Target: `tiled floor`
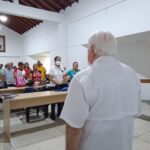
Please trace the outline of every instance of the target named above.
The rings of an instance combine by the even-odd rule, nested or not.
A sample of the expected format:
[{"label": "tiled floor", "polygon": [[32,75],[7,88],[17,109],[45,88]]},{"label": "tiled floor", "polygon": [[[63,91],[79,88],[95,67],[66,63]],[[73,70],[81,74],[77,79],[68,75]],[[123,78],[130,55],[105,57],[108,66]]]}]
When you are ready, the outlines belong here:
[{"label": "tiled floor", "polygon": [[[15,116],[16,115],[12,115],[11,121],[12,131],[16,134],[13,134],[13,136],[11,140],[11,145],[2,143],[2,133],[3,123],[1,119],[0,121],[0,150],[65,150],[65,126],[59,119],[55,122],[49,119],[43,121],[27,124],[28,123],[23,123],[20,118]],[[148,121],[136,118],[135,120],[134,127],[134,135],[133,146],[133,150],[150,150],[150,121]],[[149,116],[150,116],[150,105],[143,103],[142,104],[142,114]]]}]

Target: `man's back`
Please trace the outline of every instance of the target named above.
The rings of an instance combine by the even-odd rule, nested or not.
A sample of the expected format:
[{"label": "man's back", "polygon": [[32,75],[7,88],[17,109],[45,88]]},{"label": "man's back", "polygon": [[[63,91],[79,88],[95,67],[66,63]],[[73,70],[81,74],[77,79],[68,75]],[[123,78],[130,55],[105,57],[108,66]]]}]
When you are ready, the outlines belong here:
[{"label": "man's back", "polygon": [[133,129],[133,120],[134,120],[133,116],[129,116],[127,117],[123,117],[123,118],[119,120],[99,121],[87,121],[82,131],[82,137],[81,135],[79,150],[132,150]]},{"label": "man's back", "polygon": [[66,138],[67,150],[132,150],[133,125],[133,120],[134,116],[139,114],[140,98],[140,85],[135,72],[132,68],[122,64],[113,57],[116,51],[116,41],[114,37],[110,32],[98,31],[92,35],[89,39],[88,56],[88,61],[91,66],[77,74],[70,84],[68,93],[63,110],[61,116],[67,123],[67,132]]},{"label": "man's back", "polygon": [[132,143],[131,144],[133,133],[132,134],[133,126],[133,117],[139,113],[138,107],[139,103],[139,98],[138,91],[140,92],[138,83],[135,72],[127,66],[121,64],[112,57],[104,57],[99,59],[91,66],[89,70],[85,71],[81,76],[82,77],[78,76],[78,79],[81,84],[83,88],[86,99],[86,101],[89,106],[89,114],[86,122],[83,128],[83,133],[81,137],[80,150],[92,150],[92,148],[96,150],[98,149],[105,150],[130,150]]},{"label": "man's back", "polygon": [[[132,134],[133,126],[133,117],[139,113],[139,95],[140,89],[139,82],[134,71],[129,67],[119,63],[117,60],[112,57],[102,57],[97,59],[92,66],[78,74],[73,81],[74,87],[70,86],[69,94],[72,95],[71,100],[74,101],[72,105],[68,104],[67,106],[67,99],[62,114],[62,118],[65,118],[67,113],[68,121],[70,118],[70,123],[76,127],[83,126],[81,139],[80,144],[80,150],[99,150],[97,149],[106,150],[131,150],[132,140],[133,132]],[[80,110],[80,106],[82,106],[81,111],[72,112],[71,107],[75,107],[78,110]],[[75,91],[79,91],[75,98],[71,93],[75,93]],[[84,97],[82,102],[82,95]],[[81,95],[80,93],[82,89],[82,93]],[[70,99],[68,95],[69,101]],[[68,106],[70,109],[68,110]],[[78,115],[78,119],[76,118]]]},{"label": "man's back", "polygon": [[119,119],[125,116],[138,114],[138,107],[140,98],[138,94],[136,93],[140,92],[139,83],[138,78],[137,80],[136,74],[130,67],[120,63],[112,57],[103,57],[101,58],[96,60],[94,64],[85,71],[78,75],[77,76],[76,80],[78,80],[83,88],[84,94],[85,94],[86,102],[88,103],[90,111],[89,119],[95,120],[95,118],[99,120],[110,120]]}]

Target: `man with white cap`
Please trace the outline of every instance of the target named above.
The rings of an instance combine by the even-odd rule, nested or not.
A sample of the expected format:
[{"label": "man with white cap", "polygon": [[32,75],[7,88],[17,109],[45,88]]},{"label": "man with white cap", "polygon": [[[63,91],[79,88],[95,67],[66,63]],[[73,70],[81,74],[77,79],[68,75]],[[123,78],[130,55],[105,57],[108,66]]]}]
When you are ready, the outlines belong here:
[{"label": "man with white cap", "polygon": [[139,114],[140,102],[140,85],[135,72],[132,68],[128,66],[121,63],[113,57],[116,51],[116,41],[113,35],[109,32],[100,31],[93,34],[89,39],[88,60],[91,65],[86,69],[77,74],[71,82],[68,93],[63,110],[61,114],[61,118],[67,123],[66,132],[66,150],[132,150],[133,126],[133,121],[135,116]]}]

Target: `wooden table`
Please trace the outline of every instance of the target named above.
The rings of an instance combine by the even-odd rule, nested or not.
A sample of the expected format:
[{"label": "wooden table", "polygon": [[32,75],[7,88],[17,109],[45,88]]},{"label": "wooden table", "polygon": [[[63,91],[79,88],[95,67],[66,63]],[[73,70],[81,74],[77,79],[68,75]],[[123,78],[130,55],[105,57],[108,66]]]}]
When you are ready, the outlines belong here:
[{"label": "wooden table", "polygon": [[23,93],[23,90],[28,87],[10,87],[6,88],[0,89],[0,94],[2,94],[15,93],[13,94]]},{"label": "wooden table", "polygon": [[[23,93],[26,88],[29,88],[33,87],[34,89],[34,86],[26,86],[22,87],[11,87],[0,89],[0,96],[2,94],[6,94],[13,93],[14,94]],[[41,88],[45,85],[39,85],[41,86],[37,86],[36,88]]]},{"label": "wooden table", "polygon": [[146,102],[150,103],[150,79],[143,79],[139,80],[141,81],[141,100]]},{"label": "wooden table", "polygon": [[8,142],[10,143],[11,134],[10,127],[10,110],[18,109],[23,108],[35,106],[37,106],[49,104],[60,102],[64,102],[65,98],[66,98],[67,92],[58,92],[50,91],[46,91],[44,92],[26,93],[22,94],[18,94],[15,98],[7,100],[4,100],[3,111],[3,118],[4,136],[4,142]]}]

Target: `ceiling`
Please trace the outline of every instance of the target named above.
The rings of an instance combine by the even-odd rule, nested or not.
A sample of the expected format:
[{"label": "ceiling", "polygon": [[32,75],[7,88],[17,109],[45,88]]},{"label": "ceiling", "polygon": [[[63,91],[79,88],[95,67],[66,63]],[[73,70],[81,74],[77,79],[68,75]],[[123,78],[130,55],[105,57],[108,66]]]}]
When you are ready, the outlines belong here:
[{"label": "ceiling", "polygon": [[[69,6],[71,7],[72,4],[79,1],[80,0],[19,0],[19,4],[27,6],[41,9],[54,12],[60,12],[61,10],[65,10],[65,8]],[[20,34],[22,34],[39,24],[43,22],[42,20],[38,20],[27,18],[10,15],[4,15],[8,17],[8,21],[4,23],[0,22],[2,24],[6,26],[11,29]],[[12,0],[4,0],[2,1],[13,2],[13,0]]]}]

